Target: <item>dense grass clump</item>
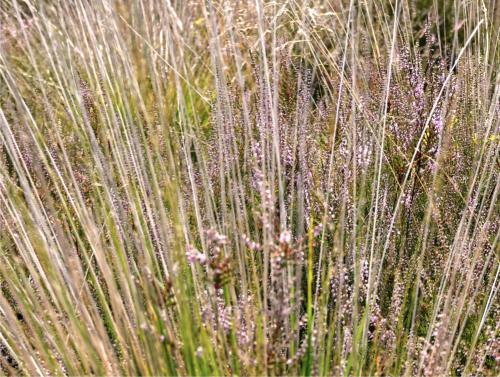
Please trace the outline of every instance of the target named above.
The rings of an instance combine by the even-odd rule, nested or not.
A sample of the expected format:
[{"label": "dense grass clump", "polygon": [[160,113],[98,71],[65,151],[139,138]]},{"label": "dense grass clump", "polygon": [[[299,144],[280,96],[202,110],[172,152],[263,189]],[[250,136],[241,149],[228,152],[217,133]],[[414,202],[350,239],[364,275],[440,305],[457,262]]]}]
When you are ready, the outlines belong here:
[{"label": "dense grass clump", "polygon": [[247,1],[225,0],[9,0],[0,2],[0,371],[8,375],[190,375],[497,376],[500,372],[500,200],[500,2],[493,0],[371,0]]}]

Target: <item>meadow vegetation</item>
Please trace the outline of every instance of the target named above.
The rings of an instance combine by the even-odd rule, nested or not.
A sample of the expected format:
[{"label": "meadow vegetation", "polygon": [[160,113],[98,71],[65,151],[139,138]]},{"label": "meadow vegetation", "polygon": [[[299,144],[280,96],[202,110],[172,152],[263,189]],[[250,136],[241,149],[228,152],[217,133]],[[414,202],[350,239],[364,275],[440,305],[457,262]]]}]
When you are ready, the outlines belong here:
[{"label": "meadow vegetation", "polygon": [[497,376],[500,372],[500,198],[500,1],[494,0],[5,0],[0,3],[0,371],[7,375],[194,375]]}]

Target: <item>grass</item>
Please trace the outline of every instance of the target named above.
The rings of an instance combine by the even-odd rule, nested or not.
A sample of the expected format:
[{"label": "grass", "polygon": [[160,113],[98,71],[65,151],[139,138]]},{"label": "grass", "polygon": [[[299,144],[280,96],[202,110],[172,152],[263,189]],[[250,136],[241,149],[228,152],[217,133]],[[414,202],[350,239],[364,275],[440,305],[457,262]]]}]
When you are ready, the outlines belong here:
[{"label": "grass", "polygon": [[500,371],[499,287],[500,93],[500,7],[498,1],[383,0],[237,1],[11,0],[0,3],[0,368],[5,375],[293,375],[496,376]]}]

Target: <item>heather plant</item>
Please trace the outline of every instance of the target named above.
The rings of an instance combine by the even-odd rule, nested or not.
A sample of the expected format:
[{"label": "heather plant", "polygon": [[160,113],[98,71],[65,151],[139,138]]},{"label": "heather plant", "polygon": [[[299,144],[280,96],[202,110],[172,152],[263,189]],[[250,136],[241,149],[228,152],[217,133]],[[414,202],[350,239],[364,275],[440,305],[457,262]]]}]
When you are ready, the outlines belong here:
[{"label": "heather plant", "polygon": [[6,375],[292,375],[497,376],[500,372],[499,240],[500,140],[500,7],[498,1],[311,0],[307,1],[10,0],[0,3],[0,371]]}]

